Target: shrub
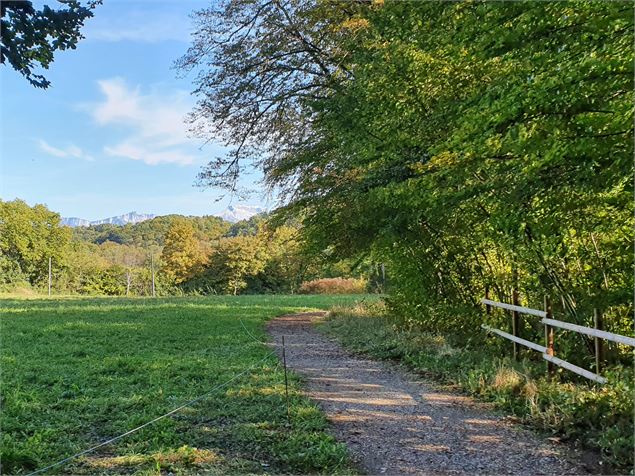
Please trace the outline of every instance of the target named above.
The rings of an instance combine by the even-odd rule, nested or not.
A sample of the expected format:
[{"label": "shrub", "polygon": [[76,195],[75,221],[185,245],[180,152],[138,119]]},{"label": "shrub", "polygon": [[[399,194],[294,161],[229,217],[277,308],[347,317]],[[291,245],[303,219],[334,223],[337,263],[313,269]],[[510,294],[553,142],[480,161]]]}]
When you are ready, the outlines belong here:
[{"label": "shrub", "polygon": [[361,294],[366,292],[367,284],[366,280],[362,279],[348,278],[339,278],[326,278],[303,282],[300,287],[299,293],[304,294]]}]

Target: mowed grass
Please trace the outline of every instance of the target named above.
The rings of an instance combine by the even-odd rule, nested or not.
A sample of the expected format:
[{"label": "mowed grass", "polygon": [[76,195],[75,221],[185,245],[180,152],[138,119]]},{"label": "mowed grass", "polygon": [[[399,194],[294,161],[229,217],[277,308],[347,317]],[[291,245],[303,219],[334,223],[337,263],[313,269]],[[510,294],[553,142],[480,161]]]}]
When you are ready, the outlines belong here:
[{"label": "mowed grass", "polygon": [[343,473],[351,471],[345,449],[326,433],[326,420],[317,407],[299,394],[298,379],[291,378],[291,425],[287,424],[283,369],[271,348],[253,339],[268,340],[263,325],[268,318],[288,313],[354,303],[364,296],[220,296],[216,297],[137,299],[106,298],[0,299],[1,331],[1,384],[2,474],[24,474],[48,465],[132,429],[203,394],[247,371],[198,403],[107,446],[46,473],[99,474],[152,474],[172,472],[176,474],[277,473]]}]

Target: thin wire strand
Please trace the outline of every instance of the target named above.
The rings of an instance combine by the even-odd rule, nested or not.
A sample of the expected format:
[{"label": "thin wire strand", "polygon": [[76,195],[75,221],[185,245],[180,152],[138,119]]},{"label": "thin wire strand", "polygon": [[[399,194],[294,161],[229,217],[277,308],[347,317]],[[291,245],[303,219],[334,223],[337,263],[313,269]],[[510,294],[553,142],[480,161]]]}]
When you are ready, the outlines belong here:
[{"label": "thin wire strand", "polygon": [[243,371],[237,374],[227,381],[214,387],[206,393],[194,399],[187,402],[176,408],[141,425],[126,432],[99,444],[80,452],[40,469],[28,474],[27,476],[32,476],[64,464],[80,456],[82,456],[117,441],[150,425],[200,401],[219,389],[224,387],[252,370],[257,366],[275,354],[275,352],[271,352],[262,359]]},{"label": "thin wire strand", "polygon": [[272,344],[269,342],[263,341],[254,336],[248,329],[245,325],[243,321],[241,316],[239,315],[238,317],[239,321],[245,332],[252,340],[258,343],[263,344],[268,346]]}]

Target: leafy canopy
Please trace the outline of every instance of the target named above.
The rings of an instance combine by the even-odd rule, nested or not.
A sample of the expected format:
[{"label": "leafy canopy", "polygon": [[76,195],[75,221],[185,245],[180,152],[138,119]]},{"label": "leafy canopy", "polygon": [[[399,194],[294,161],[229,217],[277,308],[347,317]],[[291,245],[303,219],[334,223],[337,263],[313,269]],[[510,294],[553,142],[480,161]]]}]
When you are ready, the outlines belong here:
[{"label": "leafy canopy", "polygon": [[25,77],[34,87],[46,88],[51,84],[43,75],[33,71],[39,68],[48,69],[57,50],[75,49],[79,40],[83,38],[80,30],[86,20],[92,17],[94,8],[103,0],[91,0],[84,7],[79,0],[59,0],[65,7],[57,10],[44,5],[41,10],[36,9],[31,1],[25,0],[3,0],[0,4],[1,13],[0,30],[0,62],[4,64],[8,63],[15,70]]},{"label": "leafy canopy", "polygon": [[[302,221],[302,233],[314,250],[326,250],[333,260],[371,255],[374,262],[387,262],[392,284],[392,310],[432,328],[474,333],[482,319],[477,303],[488,287],[496,299],[509,301],[512,286],[520,287],[523,302],[539,307],[545,294],[551,295],[559,312],[574,322],[589,325],[593,306],[605,309],[607,326],[624,333],[631,333],[633,218],[633,20],[631,4],[619,2],[514,2],[388,1],[382,2],[229,0],[219,7],[198,12],[194,44],[178,65],[197,71],[194,92],[199,102],[192,116],[194,130],[205,137],[221,140],[234,149],[228,156],[211,162],[200,174],[201,185],[233,189],[241,169],[255,164],[264,171],[266,184],[280,191],[286,206],[277,213],[281,224],[291,216]],[[566,340],[561,353],[583,359],[591,342]],[[540,329],[526,329],[540,338]]]}]

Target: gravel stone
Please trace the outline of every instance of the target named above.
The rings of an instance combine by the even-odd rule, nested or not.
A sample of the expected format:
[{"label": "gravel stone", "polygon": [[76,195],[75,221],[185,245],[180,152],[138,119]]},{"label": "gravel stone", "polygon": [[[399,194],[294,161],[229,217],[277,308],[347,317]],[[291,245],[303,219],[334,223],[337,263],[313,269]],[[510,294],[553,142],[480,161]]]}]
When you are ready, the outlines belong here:
[{"label": "gravel stone", "polygon": [[269,321],[268,329],[277,352],[281,356],[281,337],[285,336],[287,366],[305,379],[305,394],[320,405],[330,422],[332,435],[347,445],[354,461],[368,474],[388,475],[407,474],[438,475],[469,474],[560,475],[589,474],[566,446],[540,437],[534,433],[493,412],[491,408],[468,397],[442,389],[395,365],[368,359],[345,351],[340,345],[317,332],[312,325],[326,313],[304,313],[284,316]]}]

